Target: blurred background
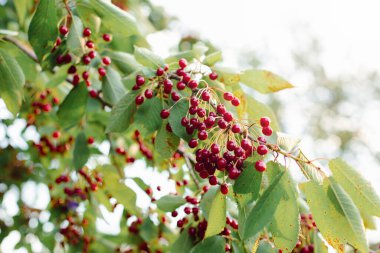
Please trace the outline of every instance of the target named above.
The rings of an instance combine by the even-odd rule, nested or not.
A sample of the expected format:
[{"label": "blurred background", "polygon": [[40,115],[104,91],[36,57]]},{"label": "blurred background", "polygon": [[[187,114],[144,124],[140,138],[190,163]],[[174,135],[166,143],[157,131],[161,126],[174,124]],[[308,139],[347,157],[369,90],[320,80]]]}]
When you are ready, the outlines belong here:
[{"label": "blurred background", "polygon": [[[151,21],[157,18],[156,26],[163,26],[148,36],[148,41],[156,53],[164,57],[178,50],[178,43],[184,38],[208,41],[223,52],[224,66],[240,69],[255,67],[273,71],[292,83],[296,88],[265,96],[255,93],[255,97],[269,105],[275,110],[284,132],[296,137],[302,138],[301,146],[310,159],[318,158],[321,164],[326,165],[328,159],[341,156],[362,173],[375,187],[380,195],[380,34],[378,30],[380,22],[380,2],[374,0],[350,1],[330,1],[326,0],[312,1],[293,0],[285,1],[268,0],[264,1],[248,0],[229,1],[225,0],[174,0],[151,0],[153,4],[163,8],[148,9],[142,8],[140,15],[149,15]],[[21,193],[44,192],[46,197],[40,195],[31,202],[43,209],[49,199],[46,184],[25,185]],[[17,206],[16,202],[19,194],[16,190],[4,197],[0,217],[17,214]],[[109,219],[107,224],[100,220],[100,227],[109,232],[118,225],[116,217],[120,217],[122,210],[116,209],[114,214],[105,214]],[[369,231],[368,236],[371,243],[380,243],[380,220],[376,219],[377,230]],[[6,132],[13,134],[10,139],[16,142],[20,135],[21,120]],[[2,242],[0,251],[6,252],[10,242],[17,241],[17,233]],[[9,144],[5,139],[5,129],[0,124],[0,148]],[[139,170],[130,168],[129,172],[145,178],[147,183],[155,183]],[[5,119],[10,116],[0,100],[0,119]],[[166,15],[170,18],[161,25],[162,17]],[[142,162],[134,167],[145,166]],[[160,180],[165,180],[165,175],[161,175]],[[0,4],[7,1],[0,0]],[[127,2],[121,0],[113,2]]]}]

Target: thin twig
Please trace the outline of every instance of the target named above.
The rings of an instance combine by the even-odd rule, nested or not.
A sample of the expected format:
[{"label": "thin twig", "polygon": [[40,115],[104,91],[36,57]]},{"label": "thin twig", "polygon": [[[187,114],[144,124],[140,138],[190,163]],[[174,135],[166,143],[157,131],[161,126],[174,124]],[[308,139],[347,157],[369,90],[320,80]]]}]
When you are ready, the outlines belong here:
[{"label": "thin twig", "polygon": [[16,46],[28,56],[33,60],[33,61],[38,62],[38,59],[36,55],[33,50],[29,47],[21,43],[20,41],[13,37],[7,36],[6,35],[3,39],[6,41],[10,42]]}]

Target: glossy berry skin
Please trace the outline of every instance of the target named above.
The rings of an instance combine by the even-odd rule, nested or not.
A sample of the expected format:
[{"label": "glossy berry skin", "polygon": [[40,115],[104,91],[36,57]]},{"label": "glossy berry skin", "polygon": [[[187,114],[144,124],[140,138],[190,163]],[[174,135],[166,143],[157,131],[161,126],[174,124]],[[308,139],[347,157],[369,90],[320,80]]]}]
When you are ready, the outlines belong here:
[{"label": "glossy berry skin", "polygon": [[111,63],[111,59],[107,56],[106,56],[102,58],[102,63],[107,66],[108,65]]},{"label": "glossy berry skin", "polygon": [[266,165],[264,161],[260,160],[258,160],[255,164],[255,169],[260,172],[264,172],[266,169]]},{"label": "glossy berry skin", "polygon": [[94,59],[96,56],[96,52],[94,51],[90,51],[88,54],[88,56],[92,59]]},{"label": "glossy berry skin", "polygon": [[198,82],[195,81],[195,80],[191,80],[188,82],[188,86],[190,89],[194,89],[198,87]]},{"label": "glossy berry skin", "polygon": [[82,60],[85,65],[88,65],[91,61],[91,57],[89,56],[83,56]]},{"label": "glossy berry skin", "polygon": [[170,115],[170,111],[166,109],[163,109],[160,114],[161,118],[164,119],[168,118]]},{"label": "glossy berry skin", "polygon": [[222,115],[225,113],[226,113],[226,109],[224,105],[222,104],[218,104],[217,107],[217,112]]},{"label": "glossy berry skin", "polygon": [[240,125],[238,124],[234,124],[231,129],[233,133],[240,133],[242,131]]},{"label": "glossy berry skin", "polygon": [[145,78],[143,76],[139,75],[137,75],[136,78],[136,84],[140,86],[144,84],[145,82]]},{"label": "glossy berry skin", "polygon": [[226,101],[231,101],[234,97],[234,95],[230,92],[225,92],[223,96]]},{"label": "glossy berry skin", "polygon": [[180,90],[184,90],[186,88],[186,84],[180,81],[180,82],[177,83],[177,89]]},{"label": "glossy berry skin", "polygon": [[56,139],[60,137],[61,135],[62,134],[58,131],[54,131],[52,135],[52,137]]},{"label": "glossy berry skin", "polygon": [[92,49],[93,47],[94,49],[95,45],[93,41],[87,41],[86,44],[87,47]]},{"label": "glossy berry skin", "polygon": [[141,105],[144,101],[144,97],[140,95],[138,95],[137,97],[136,95],[135,101],[136,105]]},{"label": "glossy berry skin", "polygon": [[63,26],[60,26],[59,30],[60,34],[65,35],[68,33],[68,28],[66,26],[62,25]]},{"label": "glossy berry skin", "polygon": [[220,152],[220,148],[218,144],[213,143],[210,148],[211,152],[214,154],[219,154]]},{"label": "glossy berry skin", "polygon": [[209,177],[209,184],[212,185],[217,185],[218,181],[216,176],[213,175]]},{"label": "glossy berry skin", "polygon": [[164,69],[160,67],[160,69],[159,67],[156,71],[156,75],[158,76],[162,76],[164,73]]},{"label": "glossy berry skin", "polygon": [[204,129],[202,132],[201,130],[198,134],[199,141],[200,140],[206,140],[208,137],[208,135],[206,131]]},{"label": "glossy berry skin", "polygon": [[92,98],[97,98],[98,96],[98,94],[96,90],[91,90],[90,89],[89,94]]},{"label": "glossy berry skin", "polygon": [[90,75],[88,71],[84,71],[82,74],[82,78],[85,80],[87,80],[88,79]]},{"label": "glossy berry skin", "polygon": [[180,67],[181,69],[182,67],[182,69],[186,67],[187,65],[188,64],[186,59],[182,58],[183,59],[180,59],[178,63]]},{"label": "glossy berry skin", "polygon": [[269,127],[271,121],[269,117],[263,117],[261,118],[260,119],[260,125],[263,127]]},{"label": "glossy berry skin", "polygon": [[238,98],[234,97],[231,101],[232,105],[235,106],[239,106],[240,104],[240,100]]},{"label": "glossy berry skin", "polygon": [[104,68],[100,67],[99,69],[98,67],[98,72],[100,76],[105,76],[106,74],[106,70]]},{"label": "glossy berry skin", "polygon": [[262,133],[267,136],[271,136],[273,132],[272,128],[270,127],[266,127],[262,128]]},{"label": "glossy berry skin", "polygon": [[211,74],[210,72],[209,78],[212,80],[216,80],[218,78],[218,74],[216,72],[212,72]]},{"label": "glossy berry skin", "polygon": [[90,36],[92,32],[90,28],[89,29],[88,27],[84,29],[83,32],[83,36],[85,37],[89,37]]},{"label": "glossy berry skin", "polygon": [[257,153],[260,155],[266,155],[268,152],[268,148],[264,145],[259,145],[257,148]]},{"label": "glossy berry skin", "polygon": [[198,145],[198,141],[195,139],[191,139],[188,144],[190,148],[194,148]]},{"label": "glossy berry skin", "polygon": [[174,211],[171,213],[172,217],[177,217],[178,216],[178,212],[176,211]]},{"label": "glossy berry skin", "polygon": [[146,89],[148,90],[145,90],[144,94],[147,99],[151,99],[153,96],[153,91],[150,89]]},{"label": "glossy berry skin", "polygon": [[248,139],[243,139],[241,142],[241,146],[244,150],[248,150],[252,148],[252,145],[250,140]]},{"label": "glossy berry skin", "polygon": [[103,34],[102,38],[103,38],[104,41],[109,42],[113,39],[112,38],[110,34]]},{"label": "glossy berry skin", "polygon": [[228,126],[228,122],[225,120],[224,119],[220,119],[218,122],[218,124],[219,128],[224,129],[226,129]]},{"label": "glossy berry skin", "polygon": [[223,119],[228,122],[231,122],[233,119],[233,117],[231,113],[230,112],[226,112],[223,116]]},{"label": "glossy berry skin", "polygon": [[93,144],[95,140],[94,141],[94,137],[90,137],[87,139],[87,143],[90,145]]},{"label": "glossy berry skin", "polygon": [[220,190],[222,194],[227,195],[228,193],[228,185],[224,183],[224,185],[223,183],[220,187]]}]

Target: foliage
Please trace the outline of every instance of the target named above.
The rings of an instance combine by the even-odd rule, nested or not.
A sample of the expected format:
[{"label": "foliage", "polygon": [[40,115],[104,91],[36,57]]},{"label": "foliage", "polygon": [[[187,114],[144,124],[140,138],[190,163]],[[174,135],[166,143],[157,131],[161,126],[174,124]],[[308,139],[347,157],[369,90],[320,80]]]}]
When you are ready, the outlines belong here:
[{"label": "foliage", "polygon": [[[209,44],[201,41],[187,41],[192,47],[183,49],[180,43],[178,52],[164,59],[150,50],[146,38],[149,32],[165,27],[166,19],[155,6],[146,1],[114,1],[116,5],[104,0],[57,1],[53,0],[24,0],[24,5],[17,1],[8,1],[1,10],[0,27],[0,96],[13,116],[1,123],[9,130],[14,121],[22,119],[27,123],[23,132],[36,129],[37,140],[27,142],[27,148],[22,149],[11,143],[0,151],[2,198],[15,187],[22,190],[24,182],[31,181],[47,185],[50,191],[50,204],[45,208],[35,208],[22,198],[18,202],[20,209],[11,223],[0,217],[0,239],[6,238],[15,228],[22,234],[18,247],[32,248],[28,234],[34,234],[48,251],[101,252],[108,250],[119,252],[326,252],[327,243],[341,253],[347,247],[364,252],[369,251],[365,235],[366,225],[373,215],[379,217],[380,199],[365,179],[354,169],[339,158],[329,161],[331,175],[327,175],[323,168],[311,160],[298,148],[299,140],[280,132],[280,126],[271,109],[244,91],[248,87],[264,94],[294,87],[289,82],[267,70],[250,69],[237,71],[222,67],[222,53]],[[140,178],[131,176],[128,168],[136,166],[142,160],[156,172],[168,172],[168,182],[175,182],[175,191],[155,199],[167,182],[162,182],[154,189]],[[120,223],[121,231],[116,235],[106,234],[96,227],[97,218],[105,220],[103,208],[113,212],[120,205],[124,207]],[[295,161],[307,182],[299,183],[292,179],[288,161]],[[149,198],[149,208],[142,208],[137,204],[142,189]],[[48,221],[39,221],[33,226],[29,221],[46,212],[50,214]],[[44,225],[48,222],[54,226],[49,232]],[[151,12],[148,18],[141,14],[142,10]],[[109,149],[104,151],[104,144],[109,145]],[[282,165],[280,156],[287,162]]]}]

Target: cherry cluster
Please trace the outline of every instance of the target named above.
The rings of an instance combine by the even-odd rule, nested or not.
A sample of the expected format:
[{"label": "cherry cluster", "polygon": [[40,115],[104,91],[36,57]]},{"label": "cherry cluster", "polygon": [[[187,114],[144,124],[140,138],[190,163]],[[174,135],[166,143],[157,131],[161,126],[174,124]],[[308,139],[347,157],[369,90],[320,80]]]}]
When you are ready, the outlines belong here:
[{"label": "cherry cluster", "polygon": [[[88,222],[88,220],[84,218],[80,222],[79,218],[75,219],[71,216],[67,216],[66,220],[68,224],[66,227],[60,229],[60,232],[64,237],[67,243],[71,245],[77,245],[82,242],[82,252],[89,252],[89,248],[91,243],[93,239],[87,235],[83,234],[83,230],[82,228],[83,226],[87,226]],[[64,247],[63,242],[62,243],[61,247]]]},{"label": "cherry cluster", "polygon": [[[224,92],[223,97],[224,103],[220,101],[216,88],[212,87],[204,80],[196,80],[195,76],[185,59],[180,59],[178,63],[179,68],[171,72],[168,66],[157,68],[155,76],[149,79],[149,84],[145,86],[146,80],[144,76],[136,75],[136,83],[132,90],[138,90],[143,89],[143,91],[135,97],[135,103],[139,105],[143,104],[145,99],[150,99],[155,96],[160,97],[165,104],[169,104],[169,98],[175,103],[182,99],[187,99],[189,102],[188,113],[181,118],[180,122],[188,135],[193,136],[188,142],[189,148],[197,148],[196,155],[195,171],[198,172],[200,177],[209,181],[210,185],[221,185],[221,191],[224,195],[228,193],[228,186],[226,182],[227,178],[234,180],[238,178],[244,169],[244,161],[255,153],[262,157],[268,154],[268,148],[265,137],[272,135],[273,131],[270,125],[271,120],[267,117],[263,117],[257,122],[253,124],[249,124],[234,117],[232,111],[229,111],[225,104],[230,103],[232,107],[236,107],[240,105],[240,100],[230,92]],[[257,171],[262,172],[266,170],[266,165],[262,158],[256,161],[254,166]],[[160,114],[161,118],[165,119],[169,117],[172,106],[161,111]],[[181,91],[187,88],[191,91],[190,97],[181,97]],[[218,77],[217,73],[211,72],[208,77],[212,80],[216,80]],[[258,135],[256,130],[251,128],[261,128],[261,132],[263,136]],[[220,171],[222,182],[218,179],[216,172]],[[170,125],[167,125],[167,131],[171,131]],[[173,80],[177,82],[174,86]]]},{"label": "cherry cluster", "polygon": [[[101,57],[100,63],[93,61],[99,53],[96,49],[96,45],[95,41],[91,39],[92,35],[91,28],[85,27],[82,33],[83,38],[85,41],[85,48],[86,52],[82,55],[80,61],[77,60],[68,52],[64,54],[59,54],[56,59],[56,63],[59,65],[67,64],[71,64],[67,71],[69,81],[75,86],[83,79],[88,87],[91,86],[90,76],[91,71],[91,67],[97,68],[99,78],[106,76],[107,72],[105,66],[111,65],[111,59],[107,56]],[[59,28],[60,37],[57,38],[54,46],[52,52],[58,49],[67,39],[69,32],[69,28],[65,25],[61,25]],[[112,36],[109,34],[102,34],[102,40],[107,43],[112,41]],[[98,97],[98,91],[94,90],[89,91],[90,96],[95,98]],[[79,69],[82,70],[79,74]]]},{"label": "cherry cluster", "polygon": [[44,136],[41,137],[39,142],[38,143],[34,143],[34,147],[38,150],[40,156],[45,156],[49,153],[50,154],[58,154],[63,155],[70,149],[74,139],[71,135],[68,139],[64,141],[59,141],[61,135],[59,131],[55,131],[52,133],[52,137]]},{"label": "cherry cluster", "polygon": [[52,111],[54,105],[58,105],[60,101],[59,102],[59,98],[55,97],[52,93],[50,89],[46,89],[38,94],[33,99],[31,103],[31,110],[32,110],[27,116],[27,124],[28,126],[33,125],[36,123],[36,116],[45,113]]}]

